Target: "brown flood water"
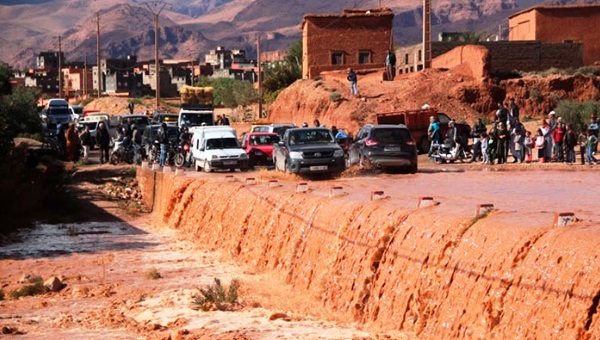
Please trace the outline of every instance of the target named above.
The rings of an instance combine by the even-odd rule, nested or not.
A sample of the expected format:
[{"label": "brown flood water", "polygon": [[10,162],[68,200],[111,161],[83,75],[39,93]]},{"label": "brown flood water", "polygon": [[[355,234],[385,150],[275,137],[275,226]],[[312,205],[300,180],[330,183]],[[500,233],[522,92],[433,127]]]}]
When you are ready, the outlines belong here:
[{"label": "brown flood water", "polygon": [[[330,181],[307,181],[311,190],[306,193],[295,193],[296,177],[279,176],[281,187],[267,188],[268,174],[259,174],[256,185],[244,185],[247,174],[237,174],[235,182],[225,181],[225,174],[190,174],[183,178],[143,171],[137,174],[148,198],[155,192],[154,211],[155,221],[180,230],[208,248],[226,250],[234,258],[258,269],[282,273],[295,288],[310,291],[320,298],[325,306],[374,330],[398,330],[414,332],[421,338],[477,337],[530,338],[598,338],[600,333],[597,310],[600,299],[600,262],[598,256],[600,218],[596,208],[600,179],[596,171],[442,172],[431,171],[414,175],[384,175],[347,178]],[[579,221],[568,227],[553,227],[554,212],[574,212]],[[498,209],[479,219],[475,218],[476,204],[491,203]],[[431,196],[440,204],[417,210],[418,196]],[[329,198],[328,194],[332,185],[341,185],[345,195]],[[370,202],[369,197],[373,190],[382,190],[387,198]]]}]

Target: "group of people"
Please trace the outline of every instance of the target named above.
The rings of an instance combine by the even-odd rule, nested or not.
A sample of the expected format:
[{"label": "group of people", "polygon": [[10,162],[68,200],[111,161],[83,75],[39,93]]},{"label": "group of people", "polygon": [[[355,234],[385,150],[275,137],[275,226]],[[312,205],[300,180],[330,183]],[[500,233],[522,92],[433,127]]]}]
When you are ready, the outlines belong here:
[{"label": "group of people", "polygon": [[58,124],[56,128],[56,138],[58,145],[60,156],[69,161],[78,162],[83,155],[83,162],[87,163],[89,159],[89,152],[90,148],[97,144],[100,150],[100,163],[108,162],[109,152],[110,136],[104,122],[99,123],[97,134],[95,140],[91,135],[89,126],[85,125],[78,127],[75,122],[70,122],[68,125],[64,124]]},{"label": "group of people", "polygon": [[[516,104],[514,98],[510,98],[507,104],[499,102],[494,121],[489,131],[480,117],[472,130],[473,143],[472,147],[473,159],[480,160],[484,164],[499,164],[508,163],[508,155],[512,155],[512,163],[531,163],[535,151],[539,162],[563,162],[569,164],[576,163],[576,153],[575,148],[579,146],[581,164],[596,164],[595,153],[597,152],[598,142],[599,122],[596,116],[591,117],[589,125],[580,127],[576,132],[576,127],[566,123],[552,111],[548,114],[547,119],[543,119],[534,134],[526,130],[519,117],[519,108]],[[431,116],[431,122],[428,132],[432,144],[442,142],[437,122]],[[448,134],[444,142],[456,145],[456,130],[450,121]]]}]

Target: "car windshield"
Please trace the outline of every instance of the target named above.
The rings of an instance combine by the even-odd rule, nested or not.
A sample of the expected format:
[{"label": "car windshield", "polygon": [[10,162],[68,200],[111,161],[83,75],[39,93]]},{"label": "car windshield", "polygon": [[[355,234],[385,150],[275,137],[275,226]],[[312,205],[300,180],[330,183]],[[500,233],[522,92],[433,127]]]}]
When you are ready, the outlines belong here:
[{"label": "car windshield", "polygon": [[71,113],[71,112],[68,107],[52,107],[47,110],[47,114],[50,115],[70,115]]},{"label": "car windshield", "polygon": [[279,137],[278,136],[266,135],[254,135],[250,137],[249,142],[250,145],[271,145],[278,142],[279,141]]},{"label": "car windshield", "polygon": [[238,140],[236,138],[230,137],[232,138],[221,138],[207,139],[206,142],[206,149],[208,150],[219,149],[235,149],[240,148]]},{"label": "car windshield", "polygon": [[291,126],[281,126],[279,127],[275,127],[273,128],[273,132],[279,134],[277,135],[283,136],[284,132],[291,128]]},{"label": "car windshield", "polygon": [[410,133],[407,129],[399,128],[391,128],[387,129],[374,129],[372,135],[372,139],[381,142],[396,143],[400,142],[404,142],[411,139]]},{"label": "car windshield", "polygon": [[93,130],[95,130],[97,128],[98,122],[82,122],[78,124],[80,125],[82,129],[86,126],[88,127],[90,131]]},{"label": "car windshield", "polygon": [[187,127],[197,126],[201,126],[203,122],[207,125],[213,125],[213,120],[212,115],[208,114],[190,114],[182,113],[181,116],[182,121],[182,125],[189,126]]},{"label": "car windshield", "polygon": [[290,141],[291,144],[326,144],[335,142],[332,135],[331,135],[330,131],[322,129],[317,130],[305,129],[302,129],[291,132]]}]

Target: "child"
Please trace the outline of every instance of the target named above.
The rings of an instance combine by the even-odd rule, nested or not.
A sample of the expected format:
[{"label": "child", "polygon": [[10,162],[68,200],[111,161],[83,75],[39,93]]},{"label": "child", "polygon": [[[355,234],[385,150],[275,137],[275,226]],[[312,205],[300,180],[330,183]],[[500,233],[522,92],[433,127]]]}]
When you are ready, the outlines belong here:
[{"label": "child", "polygon": [[525,137],[524,146],[525,150],[526,160],[527,164],[532,162],[532,150],[534,146],[534,142],[531,136],[531,132],[527,130]]},{"label": "child", "polygon": [[588,130],[587,136],[587,140],[586,151],[587,161],[589,165],[593,165],[596,164],[596,160],[593,154],[595,150],[595,146],[598,141],[598,138],[594,135],[592,131]]},{"label": "child", "polygon": [[513,139],[514,150],[514,154],[515,162],[521,163],[522,162],[523,148],[523,138],[522,131],[519,129],[515,129],[515,133]]},{"label": "child", "polygon": [[544,163],[545,161],[545,140],[544,135],[541,129],[538,129],[538,135],[535,142],[535,147],[537,148],[538,152],[538,158],[540,163]]},{"label": "child", "polygon": [[489,139],[488,135],[485,132],[481,134],[481,150],[483,158],[482,162],[480,163],[485,164],[490,164],[488,150],[489,143]]}]

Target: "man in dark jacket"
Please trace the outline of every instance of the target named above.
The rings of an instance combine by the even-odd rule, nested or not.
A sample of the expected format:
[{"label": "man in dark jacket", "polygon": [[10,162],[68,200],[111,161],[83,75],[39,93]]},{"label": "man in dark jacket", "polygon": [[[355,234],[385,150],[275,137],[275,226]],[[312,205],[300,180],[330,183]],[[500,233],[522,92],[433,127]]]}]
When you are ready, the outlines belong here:
[{"label": "man in dark jacket", "polygon": [[357,81],[357,76],[355,72],[350,68],[348,68],[348,72],[347,79],[350,83],[351,87],[350,91],[351,95],[356,96],[358,96]]},{"label": "man in dark jacket", "polygon": [[97,142],[100,150],[100,163],[102,164],[109,161],[109,152],[110,136],[107,128],[102,121],[99,125],[96,138],[97,138]]},{"label": "man in dark jacket", "polygon": [[473,159],[476,160],[480,156],[481,152],[481,136],[482,134],[487,132],[487,128],[486,127],[483,123],[481,118],[477,118],[477,122],[473,127],[472,134],[473,132]]},{"label": "man in dark jacket", "polygon": [[395,54],[392,50],[388,50],[385,61],[386,69],[387,80],[390,81],[394,80],[396,68],[395,70],[396,61],[396,58]]},{"label": "man in dark jacket", "polygon": [[157,138],[160,145],[160,158],[159,160],[161,168],[165,165],[168,151],[169,149],[167,131],[167,127],[166,123],[162,123],[158,130],[157,134]]}]

